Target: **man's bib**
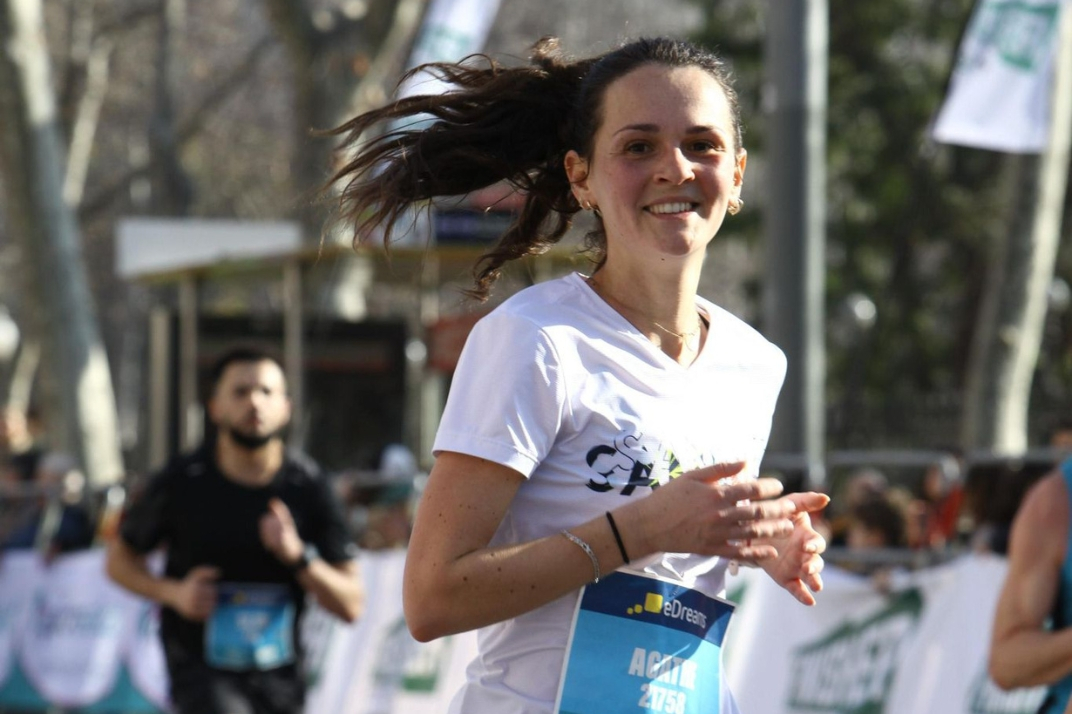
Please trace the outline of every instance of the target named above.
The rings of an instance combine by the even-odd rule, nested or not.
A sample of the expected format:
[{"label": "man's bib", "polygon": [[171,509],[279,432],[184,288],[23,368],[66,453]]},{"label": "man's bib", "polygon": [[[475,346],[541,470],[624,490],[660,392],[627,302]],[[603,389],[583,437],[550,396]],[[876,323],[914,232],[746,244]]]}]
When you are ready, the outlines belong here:
[{"label": "man's bib", "polygon": [[671,582],[620,571],[583,589],[573,621],[555,710],[556,714],[603,714],[607,712],[659,712],[665,714],[711,714],[720,710],[721,692],[721,645],[735,605]]},{"label": "man's bib", "polygon": [[287,585],[270,584],[219,583],[216,607],[205,628],[205,657],[208,664],[222,669],[237,670],[266,670],[293,663],[295,659],[293,636],[296,609]]}]

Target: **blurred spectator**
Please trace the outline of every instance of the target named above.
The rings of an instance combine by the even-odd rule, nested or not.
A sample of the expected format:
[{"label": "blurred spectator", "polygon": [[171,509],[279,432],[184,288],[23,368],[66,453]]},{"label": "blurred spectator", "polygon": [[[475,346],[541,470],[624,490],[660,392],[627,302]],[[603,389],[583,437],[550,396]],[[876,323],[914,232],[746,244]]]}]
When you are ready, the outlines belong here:
[{"label": "blurred spectator", "polygon": [[30,482],[34,480],[38,461],[43,453],[37,442],[39,438],[39,424],[34,412],[28,412],[11,405],[5,405],[0,410],[0,481],[15,482]]},{"label": "blurred spectator", "polygon": [[1050,434],[1048,441],[1048,446],[1058,452],[1067,453],[1072,453],[1072,421],[1066,420],[1062,420],[1055,424]]},{"label": "blurred spectator", "polygon": [[5,538],[2,547],[6,549],[36,549],[49,560],[58,554],[86,548],[93,544],[95,533],[92,518],[84,503],[85,479],[73,458],[63,453],[48,453],[40,458],[34,477],[33,488],[26,491],[24,514]]},{"label": "blurred spectator", "polygon": [[412,510],[415,494],[414,483],[418,475],[418,466],[415,456],[406,446],[392,443],[385,448],[377,471],[365,472],[356,471],[343,475],[339,483],[343,499],[350,509],[353,529],[360,547],[366,550],[380,550],[405,547],[408,543],[412,527]]},{"label": "blurred spectator", "polygon": [[922,519],[922,532],[918,547],[943,548],[956,539],[959,529],[958,525],[964,498],[964,489],[960,461],[951,455],[929,466],[924,474],[922,485],[921,513]]},{"label": "blurred spectator", "polygon": [[849,520],[846,537],[846,544],[850,549],[903,548],[908,545],[909,531],[909,505],[912,499],[903,489],[889,488],[883,491],[867,495],[853,507]]},{"label": "blurred spectator", "polygon": [[1054,467],[1050,460],[1034,460],[1024,461],[1006,458],[979,459],[968,468],[964,489],[964,508],[971,526],[970,547],[977,552],[988,552],[1006,555],[1009,535],[1012,522],[1028,489]]},{"label": "blurred spectator", "polygon": [[864,493],[851,511],[846,536],[846,546],[854,554],[838,563],[841,568],[854,572],[869,575],[874,586],[881,591],[889,590],[893,572],[905,564],[897,551],[904,552],[912,536],[912,495],[903,488],[890,487],[877,492]]},{"label": "blurred spectator", "polygon": [[870,499],[882,495],[889,487],[888,478],[880,470],[870,467],[864,467],[852,473],[831,502],[833,513],[829,526],[830,535],[828,539],[831,545],[837,547],[848,545],[848,535],[853,519],[853,514],[857,506]]}]

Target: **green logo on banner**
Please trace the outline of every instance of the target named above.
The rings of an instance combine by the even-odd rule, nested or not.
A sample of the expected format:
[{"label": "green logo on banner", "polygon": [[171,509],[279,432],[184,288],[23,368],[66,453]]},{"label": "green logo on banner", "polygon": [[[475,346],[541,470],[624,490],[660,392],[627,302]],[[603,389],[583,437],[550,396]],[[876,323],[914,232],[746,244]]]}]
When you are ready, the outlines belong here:
[{"label": "green logo on banner", "polygon": [[403,618],[399,618],[387,631],[379,649],[378,665],[374,673],[377,686],[392,690],[399,690],[411,693],[431,693],[436,691],[441,674],[449,659],[452,639],[446,638],[427,643],[418,643],[411,637]]},{"label": "green logo on banner", "polygon": [[899,659],[899,650],[913,632],[921,614],[923,602],[920,592],[914,588],[892,595],[883,609],[862,622],[843,624],[819,641],[799,647],[792,654],[790,681],[790,704],[793,708],[843,714],[881,714]]},{"label": "green logo on banner", "polygon": [[982,64],[984,54],[994,51],[1007,64],[1013,68],[1029,72],[1036,71],[1046,62],[1052,47],[1059,13],[1059,4],[1055,2],[1045,4],[1024,2],[1020,0],[996,0],[982,4],[967,34],[971,42],[962,62],[970,67]]}]

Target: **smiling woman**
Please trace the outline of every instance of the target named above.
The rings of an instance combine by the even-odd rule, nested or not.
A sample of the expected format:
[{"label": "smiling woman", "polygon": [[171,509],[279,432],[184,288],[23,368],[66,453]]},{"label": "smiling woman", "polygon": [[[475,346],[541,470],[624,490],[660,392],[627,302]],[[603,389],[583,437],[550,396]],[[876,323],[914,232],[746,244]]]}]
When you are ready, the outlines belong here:
[{"label": "smiling woman", "polygon": [[[455,87],[442,96],[411,97],[355,118],[338,129],[352,157],[333,179],[341,186],[341,219],[350,223],[357,241],[374,225],[389,230],[410,206],[436,197],[459,195],[505,180],[525,197],[518,219],[477,265],[474,297],[486,298],[504,263],[546,250],[563,236],[578,211],[593,211],[596,227],[586,238],[595,270],[531,286],[507,300],[475,325],[460,358],[434,447],[435,460],[417,512],[406,564],[404,603],[408,627],[420,641],[481,627],[480,653],[450,711],[471,714],[632,711],[637,706],[675,712],[736,712],[721,673],[721,638],[732,609],[720,599],[731,560],[753,561],[805,605],[821,587],[823,539],[811,526],[808,513],[826,506],[827,497],[813,493],[783,496],[779,481],[756,477],[785,370],[783,353],[746,324],[696,294],[705,251],[729,213],[739,211],[746,161],[735,95],[720,58],[685,42],[656,39],[635,41],[599,57],[574,61],[561,56],[553,39],[538,42],[531,66],[504,68],[491,61],[425,66]],[[365,135],[385,121],[397,128],[370,140]]]}]

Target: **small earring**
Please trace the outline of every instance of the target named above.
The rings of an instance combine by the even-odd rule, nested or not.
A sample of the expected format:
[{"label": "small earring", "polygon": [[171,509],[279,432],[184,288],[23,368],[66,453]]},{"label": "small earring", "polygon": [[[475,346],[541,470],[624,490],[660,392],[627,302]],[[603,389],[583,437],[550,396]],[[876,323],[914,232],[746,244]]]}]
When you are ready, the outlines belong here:
[{"label": "small earring", "polygon": [[593,208],[592,207],[589,201],[585,201],[581,203],[583,210],[589,211]]},{"label": "small earring", "polygon": [[744,204],[744,200],[739,198],[736,202],[730,203],[728,207],[728,213],[731,215],[737,215],[740,211]]}]

